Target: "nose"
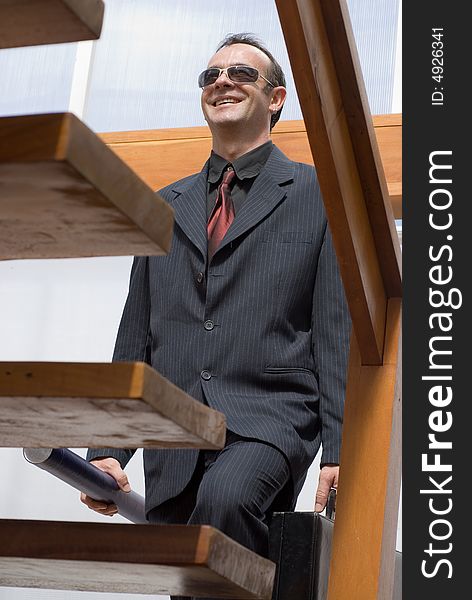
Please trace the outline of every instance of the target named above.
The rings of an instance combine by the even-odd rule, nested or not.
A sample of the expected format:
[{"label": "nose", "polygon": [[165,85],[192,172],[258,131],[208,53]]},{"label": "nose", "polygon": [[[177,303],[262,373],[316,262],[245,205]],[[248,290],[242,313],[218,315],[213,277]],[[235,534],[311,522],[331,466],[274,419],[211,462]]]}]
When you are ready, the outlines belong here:
[{"label": "nose", "polygon": [[232,87],[233,83],[227,74],[227,70],[226,69],[222,69],[217,79],[214,84],[215,87],[226,86],[231,85]]}]

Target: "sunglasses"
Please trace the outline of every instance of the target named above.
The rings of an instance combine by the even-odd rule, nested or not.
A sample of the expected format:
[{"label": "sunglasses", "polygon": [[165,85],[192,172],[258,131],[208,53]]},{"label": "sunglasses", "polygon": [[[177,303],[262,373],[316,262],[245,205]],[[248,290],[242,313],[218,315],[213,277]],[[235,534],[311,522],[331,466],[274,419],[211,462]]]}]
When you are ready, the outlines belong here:
[{"label": "sunglasses", "polygon": [[226,73],[227,77],[232,81],[236,83],[251,83],[256,82],[259,77],[260,77],[273,87],[277,87],[263,76],[259,72],[256,68],[244,65],[238,65],[236,66],[232,66],[222,69],[215,67],[208,68],[199,75],[198,82],[199,87],[202,88],[214,84],[222,73]]}]

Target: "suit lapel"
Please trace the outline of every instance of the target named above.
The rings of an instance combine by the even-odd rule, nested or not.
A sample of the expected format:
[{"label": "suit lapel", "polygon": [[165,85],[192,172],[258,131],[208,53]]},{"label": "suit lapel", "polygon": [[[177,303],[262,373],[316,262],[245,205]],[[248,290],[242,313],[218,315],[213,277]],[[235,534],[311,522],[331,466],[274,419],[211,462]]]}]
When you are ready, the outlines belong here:
[{"label": "suit lapel", "polygon": [[263,220],[286,196],[286,190],[279,186],[293,179],[294,165],[275,145],[267,162],[256,179],[244,203],[217,250],[216,253]]},{"label": "suit lapel", "polygon": [[206,223],[207,219],[206,208],[207,182],[207,162],[201,172],[196,175],[181,182],[177,182],[172,189],[178,194],[171,204],[174,209],[174,215],[175,221],[189,239],[201,252],[205,260],[207,253],[207,242]]},{"label": "suit lapel", "polygon": [[[294,164],[275,145],[267,162],[256,179],[242,207],[225,236],[215,255],[223,248],[263,220],[286,196],[286,190],[281,185],[293,180],[294,170]],[[205,260],[207,255],[207,213],[206,206],[208,161],[200,173],[175,184],[172,189],[177,194],[174,200],[170,202],[174,210],[175,221],[189,239],[201,252]]]}]

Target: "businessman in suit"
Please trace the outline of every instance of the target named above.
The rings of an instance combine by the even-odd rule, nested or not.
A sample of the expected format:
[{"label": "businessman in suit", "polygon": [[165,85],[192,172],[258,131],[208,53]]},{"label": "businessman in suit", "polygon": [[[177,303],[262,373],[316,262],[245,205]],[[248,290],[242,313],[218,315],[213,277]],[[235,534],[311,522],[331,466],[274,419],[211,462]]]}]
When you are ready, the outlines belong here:
[{"label": "businessman in suit", "polygon": [[[225,447],[222,451],[174,450],[144,450],[147,513],[150,522],[211,524],[261,555],[267,555],[268,527],[272,510],[293,510],[308,469],[322,444],[321,468],[315,510],[323,510],[331,486],[337,487],[341,430],[350,329],[350,321],[315,170],[310,166],[290,161],[270,140],[270,130],[279,118],[286,94],[284,73],[270,52],[254,36],[240,34],[226,37],[199,78],[202,110],[213,136],[212,153],[203,170],[159,191],[176,212],[172,249],[167,257],[136,257],[131,270],[130,287],[117,338],[113,360],[143,360],[196,399],[226,414],[228,433]],[[114,476],[123,490],[130,488],[123,469],[132,455],[132,450],[97,449],[88,452],[88,458]],[[116,508],[82,495],[82,500],[91,508],[106,515],[115,514]]]}]

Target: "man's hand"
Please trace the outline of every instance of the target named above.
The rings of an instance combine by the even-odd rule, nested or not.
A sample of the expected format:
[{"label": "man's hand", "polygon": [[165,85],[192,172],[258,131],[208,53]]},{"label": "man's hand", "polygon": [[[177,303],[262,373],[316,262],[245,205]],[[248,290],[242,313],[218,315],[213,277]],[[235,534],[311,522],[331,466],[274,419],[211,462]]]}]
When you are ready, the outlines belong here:
[{"label": "man's hand", "polygon": [[315,501],[315,511],[320,512],[325,508],[327,501],[329,492],[331,487],[337,488],[339,475],[339,465],[327,464],[320,469],[319,481]]},{"label": "man's hand", "polygon": [[[111,475],[117,482],[121,490],[128,493],[131,489],[127,476],[121,468],[120,463],[115,459],[110,457],[108,458],[89,461],[103,471]],[[108,504],[102,501],[98,501],[82,493],[81,492],[80,500],[91,509],[102,515],[108,516],[112,516],[118,512],[117,506],[114,504]]]}]

